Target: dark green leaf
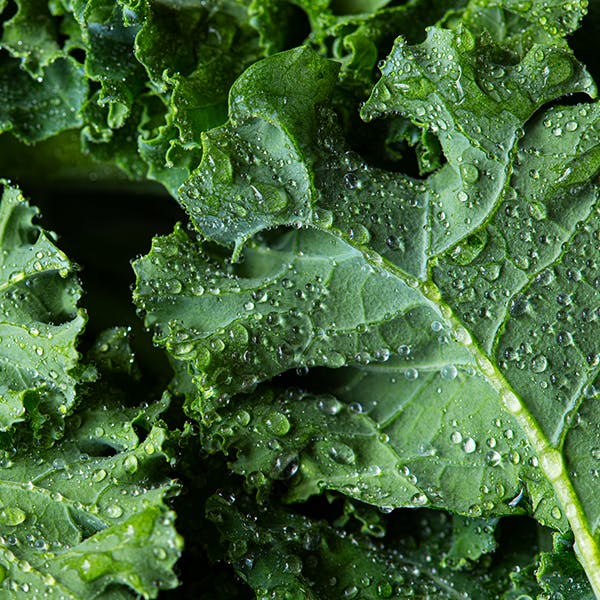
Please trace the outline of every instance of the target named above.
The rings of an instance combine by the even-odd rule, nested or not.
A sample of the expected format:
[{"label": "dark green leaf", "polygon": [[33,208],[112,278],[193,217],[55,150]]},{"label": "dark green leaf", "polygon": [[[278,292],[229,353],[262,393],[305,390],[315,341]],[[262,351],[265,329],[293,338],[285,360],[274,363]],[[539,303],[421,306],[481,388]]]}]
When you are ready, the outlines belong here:
[{"label": "dark green leaf", "polygon": [[0,105],[0,132],[10,131],[19,139],[28,143],[40,141],[67,129],[78,127],[82,123],[79,114],[87,94],[87,85],[82,68],[72,59],[58,59],[45,69],[42,77],[35,79],[19,67],[18,61],[3,57],[0,61],[0,94],[2,98]]}]

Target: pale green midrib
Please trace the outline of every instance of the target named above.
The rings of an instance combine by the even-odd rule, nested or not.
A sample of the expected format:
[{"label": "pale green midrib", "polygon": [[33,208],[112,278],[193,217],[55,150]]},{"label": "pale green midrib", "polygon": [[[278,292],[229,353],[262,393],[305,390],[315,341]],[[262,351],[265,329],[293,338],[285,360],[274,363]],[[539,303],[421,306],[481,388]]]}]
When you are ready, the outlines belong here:
[{"label": "pale green midrib", "polygon": [[[25,282],[30,279],[37,277],[40,275],[57,274],[62,277],[60,273],[62,269],[54,268],[50,268],[39,271],[27,272],[20,273],[20,277],[11,279],[7,281],[0,283],[0,294],[1,294],[23,282]],[[70,265],[68,268],[71,269]]]},{"label": "pale green midrib", "polygon": [[[0,480],[0,488],[5,487],[20,492],[35,494],[39,495],[46,499],[50,499],[54,503],[60,503],[51,497],[54,492],[50,489],[42,486],[33,484],[33,481],[45,478],[56,472],[56,469],[52,469],[31,480],[33,487],[27,487],[28,483],[24,482],[8,480]],[[78,501],[69,498],[61,493],[61,498],[60,502],[72,508],[76,508]],[[100,497],[104,491],[110,487],[107,483],[100,491],[97,495],[95,502],[97,504]],[[104,521],[91,511],[85,511],[92,515],[96,519],[103,522],[104,527],[108,527],[109,523]]]},{"label": "pale green midrib", "polygon": [[[438,307],[439,311],[461,334],[458,340],[470,352],[483,374],[491,385],[498,393],[504,409],[514,417],[522,428],[539,458],[540,466],[546,477],[551,484],[566,516],[575,538],[574,549],[585,571],[596,598],[600,600],[600,550],[591,530],[591,524],[586,520],[583,508],[571,481],[562,456],[558,450],[554,449],[536,420],[516,393],[509,382],[474,341],[469,332],[455,315],[450,306],[443,301],[439,290],[432,281],[419,281],[408,275],[382,256],[377,255],[377,261],[372,261],[375,253],[371,250],[355,246],[361,251],[366,261],[376,268],[384,266],[388,271],[411,287],[419,289],[423,296]],[[346,243],[353,245],[347,238]]]}]

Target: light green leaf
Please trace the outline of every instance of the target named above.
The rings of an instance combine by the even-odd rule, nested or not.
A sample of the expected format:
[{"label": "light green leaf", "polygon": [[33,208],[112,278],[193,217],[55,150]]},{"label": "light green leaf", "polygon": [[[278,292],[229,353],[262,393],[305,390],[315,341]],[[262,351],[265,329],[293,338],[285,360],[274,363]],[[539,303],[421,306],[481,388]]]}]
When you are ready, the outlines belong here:
[{"label": "light green leaf", "polygon": [[76,340],[85,322],[85,315],[76,305],[82,290],[73,274],[74,266],[54,244],[51,236],[31,222],[38,212],[29,205],[19,191],[5,184],[0,207],[0,245],[2,252],[0,271],[0,307],[1,313],[0,334],[1,376],[0,429],[6,431],[16,422],[29,418],[37,431],[46,419],[52,420],[52,426],[60,429],[62,418],[74,406],[76,377],[72,372],[77,363],[79,355],[76,349]]},{"label": "light green leaf", "polygon": [[2,460],[2,481],[0,485],[0,554],[0,596],[15,598],[46,597],[52,599],[109,598],[155,598],[159,590],[174,587],[178,582],[171,568],[181,552],[181,541],[173,526],[174,515],[163,503],[175,490],[174,482],[164,476],[165,454],[161,447],[165,439],[165,431],[157,427],[151,429],[145,439],[139,439],[132,425],[137,418],[135,409],[122,410],[110,403],[83,412],[71,419],[65,438],[51,449],[36,450],[21,448],[14,454],[6,453]]}]

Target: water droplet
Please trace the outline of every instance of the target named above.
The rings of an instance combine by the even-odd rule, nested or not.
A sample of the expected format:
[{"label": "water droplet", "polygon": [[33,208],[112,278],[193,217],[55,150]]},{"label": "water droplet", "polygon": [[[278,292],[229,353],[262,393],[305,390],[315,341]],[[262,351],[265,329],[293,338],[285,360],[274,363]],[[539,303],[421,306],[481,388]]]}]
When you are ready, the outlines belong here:
[{"label": "water droplet", "polygon": [[373,477],[378,477],[382,475],[383,471],[381,467],[379,465],[373,464],[374,465],[369,465],[365,471],[366,475]]},{"label": "water droplet", "polygon": [[486,461],[490,466],[495,467],[499,465],[500,465],[502,458],[499,452],[492,450],[493,451],[489,451],[486,455]]},{"label": "water droplet", "polygon": [[92,479],[95,482],[100,482],[104,480],[106,478],[107,474],[106,470],[102,469],[100,469],[93,472]]},{"label": "water droplet", "polygon": [[529,306],[529,302],[527,298],[523,295],[519,295],[512,300],[509,309],[512,316],[517,318],[521,317],[526,314]]},{"label": "water droplet", "polygon": [[457,376],[458,372],[457,368],[453,365],[446,365],[441,369],[440,374],[441,378],[447,380],[454,380]]},{"label": "water droplet", "polygon": [[21,508],[8,506],[0,509],[0,522],[4,525],[13,527],[19,525],[25,521],[27,515]]},{"label": "water droplet", "polygon": [[426,505],[429,501],[429,499],[426,494],[425,494],[421,492],[416,494],[412,496],[411,501],[414,505],[421,506]]},{"label": "water droplet", "polygon": [[360,182],[359,178],[357,174],[353,172],[349,172],[344,174],[343,178],[343,182],[346,188],[350,190],[356,189],[360,187]]},{"label": "water droplet", "polygon": [[405,251],[405,245],[403,239],[399,236],[395,235],[391,235],[386,238],[386,244],[390,249],[400,251]]},{"label": "water droplet", "polygon": [[405,370],[404,374],[407,380],[413,381],[417,379],[419,375],[419,373],[417,369],[412,367]]},{"label": "water droplet", "polygon": [[466,163],[461,165],[460,169],[464,180],[467,183],[473,184],[478,180],[479,176],[479,170],[474,164]]},{"label": "water droplet", "polygon": [[496,263],[489,263],[481,267],[481,273],[484,278],[489,281],[496,281],[500,275],[502,268],[500,264]]},{"label": "water droplet", "polygon": [[54,469],[60,470],[65,469],[66,465],[65,459],[61,458],[56,458],[52,461],[52,465]]},{"label": "water droplet", "polygon": [[353,228],[349,230],[349,238],[355,242],[359,245],[364,245],[368,244],[371,238],[371,235],[368,229],[364,226],[360,224],[356,224]]},{"label": "water droplet", "polygon": [[557,334],[557,335],[556,339],[558,344],[561,346],[565,347],[571,345],[573,342],[573,337],[571,333],[567,331],[562,331]]},{"label": "water droplet", "polygon": [[431,325],[431,328],[434,332],[438,332],[442,331],[443,327],[443,325],[440,321],[434,320]]},{"label": "water droplet", "polygon": [[269,430],[274,434],[278,436],[282,436],[287,434],[290,429],[290,424],[288,418],[284,414],[280,413],[274,412],[266,419],[265,424],[268,430]]},{"label": "water droplet", "polygon": [[548,362],[545,356],[540,354],[535,356],[531,361],[531,368],[533,372],[537,373],[541,373],[545,371],[547,367]]},{"label": "water droplet", "polygon": [[364,406],[359,402],[352,402],[348,407],[351,412],[360,414],[364,412]]},{"label": "water droplet", "polygon": [[117,504],[112,504],[107,507],[106,512],[106,513],[109,518],[116,519],[122,516],[123,515],[123,511],[122,507]]},{"label": "water droplet", "polygon": [[397,349],[398,354],[402,357],[406,357],[410,355],[411,351],[411,349],[409,345],[403,344],[404,345],[400,345]]},{"label": "water droplet", "polygon": [[544,286],[549,286],[553,282],[555,277],[553,271],[550,269],[546,269],[540,273],[536,278],[536,282],[537,282]]},{"label": "water droplet", "polygon": [[178,279],[174,278],[166,281],[165,286],[167,293],[174,294],[179,294],[182,290],[182,283]]},{"label": "water droplet", "polygon": [[136,472],[138,468],[138,460],[136,456],[132,454],[126,457],[123,464],[125,469],[128,473],[132,474]]},{"label": "water droplet", "polygon": [[345,444],[340,442],[331,446],[328,453],[331,459],[340,464],[344,464],[349,465],[354,463],[356,459],[356,455],[352,448]]},{"label": "water droplet", "polygon": [[290,479],[297,473],[299,468],[298,457],[296,454],[286,454],[276,457],[273,467],[273,476],[278,479]]},{"label": "water droplet", "polygon": [[465,453],[470,454],[474,452],[475,452],[477,446],[475,440],[472,439],[474,438],[468,437],[465,441],[463,445],[463,449]]},{"label": "water droplet", "polygon": [[330,396],[319,397],[317,404],[318,409],[325,414],[333,416],[337,415],[341,410],[344,405],[335,398],[336,397]]}]

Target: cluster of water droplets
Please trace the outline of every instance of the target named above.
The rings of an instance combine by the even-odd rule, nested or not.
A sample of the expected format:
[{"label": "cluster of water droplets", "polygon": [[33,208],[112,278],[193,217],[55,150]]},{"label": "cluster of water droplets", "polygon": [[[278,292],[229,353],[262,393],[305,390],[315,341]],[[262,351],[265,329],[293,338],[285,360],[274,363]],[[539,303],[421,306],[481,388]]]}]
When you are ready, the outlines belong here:
[{"label": "cluster of water droplets", "polygon": [[[57,581],[69,589],[78,590],[77,577],[84,585],[105,576],[110,578],[131,569],[127,583],[136,589],[142,589],[146,584],[125,559],[119,540],[127,547],[127,540],[145,540],[147,553],[151,555],[156,567],[168,571],[180,550],[180,542],[174,534],[172,514],[164,510],[161,501],[170,484],[159,477],[154,479],[147,477],[153,460],[161,460],[160,433],[156,431],[137,447],[109,456],[91,454],[82,450],[78,441],[66,439],[49,451],[33,455],[27,447],[18,447],[5,452],[0,460],[4,482],[0,491],[0,537],[3,547],[0,557],[0,578],[4,587],[15,592],[30,593],[34,598],[50,596]],[[122,445],[124,440],[133,441],[130,422],[121,422],[108,426],[84,424],[90,435],[86,442],[96,450],[104,448],[106,444]],[[101,541],[109,530],[116,543],[112,547]],[[93,549],[96,535],[100,536],[97,551]],[[142,464],[146,474],[142,480],[139,475]]]}]

